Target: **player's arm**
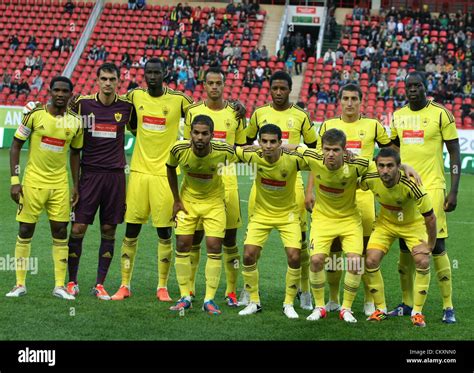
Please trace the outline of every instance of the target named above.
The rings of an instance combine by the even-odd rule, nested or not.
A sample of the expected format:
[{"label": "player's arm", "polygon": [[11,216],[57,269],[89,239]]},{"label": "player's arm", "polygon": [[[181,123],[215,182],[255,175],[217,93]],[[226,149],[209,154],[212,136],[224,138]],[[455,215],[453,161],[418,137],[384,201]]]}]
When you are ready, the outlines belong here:
[{"label": "player's arm", "polygon": [[70,163],[71,175],[73,182],[73,189],[71,199],[71,205],[73,209],[79,201],[79,194],[78,187],[79,183],[80,163],[80,149],[76,149],[71,147],[70,152]]},{"label": "player's arm", "polygon": [[450,157],[450,164],[451,186],[449,193],[445,199],[444,208],[445,212],[450,212],[455,210],[457,203],[457,197],[461,174],[461,169],[460,150],[459,139],[455,139],[446,141],[444,141]]},{"label": "player's arm", "polygon": [[191,138],[190,134],[191,130],[191,125],[193,116],[192,115],[191,110],[187,109],[186,112],[184,123],[183,134],[183,139],[187,140]]},{"label": "player's arm", "polygon": [[184,205],[180,197],[178,185],[178,180],[177,176],[176,169],[178,165],[178,161],[173,153],[173,148],[170,153],[169,159],[166,165],[167,167],[167,176],[169,185],[173,195],[174,200],[173,207],[173,214],[172,219],[175,220],[177,215],[179,211],[184,211],[182,212],[188,213],[184,206]]},{"label": "player's arm", "polygon": [[390,125],[391,133],[390,138],[391,142],[390,146],[395,150],[398,152],[400,151],[400,140],[397,129],[394,122],[394,116],[392,116],[391,127]]},{"label": "player's arm", "polygon": [[308,114],[306,113],[304,121],[303,120],[302,131],[303,141],[307,147],[312,149],[316,149],[317,140],[317,136],[315,128]]},{"label": "player's arm", "polygon": [[436,217],[434,213],[433,208],[431,211],[425,214],[423,214],[428,235],[428,246],[431,252],[435,246],[437,237],[437,232]]},{"label": "player's arm", "polygon": [[137,132],[138,120],[137,113],[134,106],[132,106],[131,115],[130,113],[130,118],[127,124],[127,128],[132,134],[132,135],[136,137]]},{"label": "player's arm", "polygon": [[245,120],[247,111],[245,106],[238,100],[228,100],[229,103],[236,113],[236,118],[239,120]]},{"label": "player's arm", "polygon": [[238,120],[238,125],[235,136],[235,145],[238,146],[244,146],[247,144],[246,139],[246,119],[244,118]]},{"label": "player's arm", "polygon": [[375,128],[375,140],[379,148],[387,147],[391,147],[392,145],[392,141],[389,137],[386,131],[384,126],[377,120],[376,119]]},{"label": "player's arm", "polygon": [[10,150],[10,162],[11,184],[11,197],[13,201],[18,204],[20,199],[20,196],[23,197],[22,187],[20,183],[20,153],[22,148],[25,141],[19,139],[15,137],[13,140]]},{"label": "player's arm", "polygon": [[249,124],[246,129],[246,141],[248,145],[252,145],[256,139],[258,134],[259,128],[258,123],[257,112],[254,112],[251,117],[249,123]]}]

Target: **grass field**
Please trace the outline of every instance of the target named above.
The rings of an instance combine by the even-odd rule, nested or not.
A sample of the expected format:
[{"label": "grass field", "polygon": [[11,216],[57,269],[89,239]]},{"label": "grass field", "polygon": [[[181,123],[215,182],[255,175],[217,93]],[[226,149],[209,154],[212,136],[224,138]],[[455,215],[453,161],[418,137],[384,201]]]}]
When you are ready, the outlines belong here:
[{"label": "grass field", "polygon": [[[336,314],[330,314],[329,319],[310,323],[304,319],[310,312],[295,307],[301,318],[297,320],[288,320],[282,313],[286,259],[277,234],[273,232],[265,248],[260,263],[260,276],[263,313],[248,317],[239,317],[237,309],[229,309],[224,305],[223,298],[225,276],[223,272],[217,299],[224,312],[220,317],[211,317],[200,310],[204,288],[204,260],[201,261],[197,284],[198,297],[192,310],[182,318],[168,311],[169,304],[158,302],[155,297],[157,277],[156,255],[157,235],[151,226],[144,227],[140,236],[139,247],[132,283],[133,297],[122,302],[109,302],[99,301],[89,294],[90,287],[94,285],[100,236],[97,223],[89,229],[85,239],[79,274],[81,292],[76,301],[69,302],[54,298],[51,294],[54,284],[50,234],[46,216],[42,216],[33,239],[32,255],[38,257],[39,273],[27,277],[28,296],[17,299],[9,299],[3,296],[15,283],[15,271],[0,271],[0,322],[7,327],[0,328],[0,340],[307,340],[473,340],[474,315],[471,311],[474,256],[471,249],[474,238],[474,219],[472,214],[474,182],[474,176],[462,175],[457,210],[449,215],[450,238],[447,245],[453,265],[454,300],[458,321],[454,326],[441,323],[441,298],[433,270],[430,292],[425,307],[427,328],[415,329],[408,318],[398,318],[375,324],[366,322],[362,310],[363,295],[360,289],[353,308],[359,323],[350,325],[339,320]],[[18,227],[15,219],[16,204],[10,199],[8,150],[0,149],[0,219],[1,257],[13,256]],[[396,263],[399,248],[394,246],[382,265],[389,308],[398,304],[401,297]],[[115,258],[105,285],[110,293],[114,293],[120,284],[119,258],[121,241],[124,235],[124,224],[118,228]],[[241,180],[240,189],[243,217],[246,217],[250,180]],[[177,298],[178,288],[173,268],[170,276],[169,289],[172,297]],[[244,233],[243,228],[239,232],[239,246],[241,251]],[[239,292],[243,285],[240,277]],[[22,153],[23,162],[27,153]]]}]

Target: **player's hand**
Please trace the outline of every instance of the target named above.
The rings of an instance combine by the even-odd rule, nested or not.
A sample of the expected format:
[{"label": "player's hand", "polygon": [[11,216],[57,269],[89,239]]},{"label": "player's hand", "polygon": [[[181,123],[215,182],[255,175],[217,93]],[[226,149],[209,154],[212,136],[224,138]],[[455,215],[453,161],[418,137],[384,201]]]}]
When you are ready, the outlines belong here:
[{"label": "player's hand", "polygon": [[349,150],[345,149],[344,152],[344,158],[348,161],[352,161],[356,156],[356,154]]},{"label": "player's hand", "polygon": [[41,108],[42,106],[41,102],[35,101],[37,102],[29,101],[23,108],[23,114],[26,115],[32,111],[37,108]]},{"label": "player's hand", "polygon": [[20,198],[20,196],[24,198],[21,184],[16,184],[11,186],[11,197],[14,202],[18,204],[19,204]]},{"label": "player's hand", "polygon": [[175,201],[173,205],[173,213],[172,220],[175,221],[177,220],[177,216],[180,210],[181,211],[182,211],[186,214],[188,214],[188,212],[184,206],[183,202],[181,201]]},{"label": "player's hand", "polygon": [[239,120],[245,119],[246,117],[246,112],[247,112],[246,108],[240,101],[236,100],[231,100],[229,101],[233,107],[236,111],[236,118]]},{"label": "player's hand", "polygon": [[251,145],[247,145],[241,146],[243,149],[248,150],[255,151],[260,149],[261,147],[258,145],[253,144]]},{"label": "player's hand", "polygon": [[446,197],[444,203],[444,211],[447,212],[451,212],[455,210],[457,205],[457,194],[453,192],[450,192]]},{"label": "player's hand", "polygon": [[415,169],[408,165],[404,165],[404,170],[408,178],[413,178],[415,179],[415,183],[419,186],[423,185],[422,184],[421,176],[415,171]]},{"label": "player's hand", "polygon": [[80,96],[80,94],[75,94],[77,95],[72,96],[69,101],[68,105],[69,109],[76,113],[78,113],[79,107],[78,109],[78,104],[77,100]]},{"label": "player's hand", "polygon": [[307,211],[311,213],[315,203],[315,197],[314,193],[307,193],[305,197],[305,207]]},{"label": "player's hand", "polygon": [[74,187],[71,194],[71,201],[70,199],[71,204],[71,208],[74,208],[77,204],[79,201],[79,193],[77,187]]},{"label": "player's hand", "polygon": [[428,243],[426,241],[422,240],[420,240],[421,243],[413,248],[412,251],[412,256],[419,255],[419,254],[428,255],[432,252],[433,248],[434,247],[430,247]]}]

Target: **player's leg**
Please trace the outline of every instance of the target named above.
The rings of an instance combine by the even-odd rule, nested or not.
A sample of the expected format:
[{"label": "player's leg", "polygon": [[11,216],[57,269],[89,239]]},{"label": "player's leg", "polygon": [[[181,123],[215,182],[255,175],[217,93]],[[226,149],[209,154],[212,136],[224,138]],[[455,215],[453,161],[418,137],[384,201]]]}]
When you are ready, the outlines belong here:
[{"label": "player's leg", "polygon": [[172,258],[172,253],[171,236],[172,230],[171,228],[174,224],[172,217],[173,197],[168,184],[168,180],[166,176],[151,176],[149,180],[150,199],[150,203],[153,226],[157,227],[158,237],[157,255],[158,259],[158,273],[157,296],[157,300],[169,302],[172,301],[168,293],[167,286]]},{"label": "player's leg", "polygon": [[237,228],[233,229],[226,229],[223,245],[224,266],[226,277],[226,285],[225,296],[228,307],[238,307],[238,302],[236,296],[236,292],[238,273],[240,266],[240,257],[237,245]]},{"label": "player's leg", "polygon": [[[412,252],[416,268],[416,271],[414,283],[414,303],[411,318],[413,325],[423,327],[426,325],[422,311],[427,297],[430,280],[430,252],[426,250],[424,246],[414,246]],[[424,233],[424,227],[420,225],[420,231]]]},{"label": "player's leg", "polygon": [[60,298],[68,300],[73,300],[76,298],[69,294],[65,286],[65,281],[67,269],[68,254],[67,235],[67,222],[56,221],[50,220],[50,225],[53,241],[53,255],[55,279],[55,287],[53,291],[53,295]]},{"label": "player's leg", "polygon": [[143,224],[147,223],[150,212],[149,185],[148,181],[149,175],[138,173],[132,171],[129,176],[126,199],[127,203],[127,207],[125,216],[126,226],[126,231],[121,248],[121,285],[119,289],[111,298],[113,300],[123,300],[131,295],[130,285],[136,253],[138,248],[138,236],[141,230]]},{"label": "player's leg", "polygon": [[367,250],[365,258],[365,272],[368,289],[372,292],[375,306],[376,309],[372,313],[367,319],[369,321],[379,321],[384,320],[387,316],[387,309],[384,290],[384,283],[380,268],[381,262],[385,254],[386,249],[369,248]]},{"label": "player's leg", "polygon": [[100,228],[101,230],[101,241],[99,249],[98,260],[98,267],[97,271],[96,284],[92,290],[93,294],[99,299],[104,300],[109,300],[111,299],[109,295],[105,289],[103,285],[109,270],[111,262],[113,258],[114,254],[115,234],[117,225],[113,224],[102,224]]},{"label": "player's leg", "polygon": [[68,242],[68,270],[69,280],[67,284],[67,290],[70,295],[76,296],[79,292],[79,288],[77,278],[78,270],[79,266],[80,258],[82,254],[82,245],[83,239],[87,230],[88,226],[87,224],[73,223],[71,229]]},{"label": "player's leg", "polygon": [[443,304],[443,314],[442,321],[446,323],[456,323],[452,298],[452,274],[451,265],[447,251],[446,252],[445,240],[448,236],[448,231],[446,213],[444,210],[445,190],[441,189],[435,189],[433,190],[427,190],[427,192],[431,198],[433,205],[434,212],[436,216],[437,229],[438,229],[437,241],[432,253],[434,266]]},{"label": "player's leg", "polygon": [[327,312],[339,311],[341,302],[340,301],[340,284],[343,271],[338,264],[341,259],[342,261],[343,255],[341,243],[339,237],[336,237],[331,244],[330,253],[328,259],[327,280],[329,288],[329,301],[325,306]]},{"label": "player's leg", "polygon": [[[327,255],[321,247],[314,249],[314,239],[312,236],[310,243],[311,256],[310,267],[310,280],[314,301],[315,299],[315,307],[312,313],[306,319],[310,321],[316,321],[326,317],[325,300],[325,295],[326,273],[324,266],[327,259]],[[329,251],[329,244],[326,249]]]},{"label": "player's leg", "polygon": [[35,229],[36,224],[47,200],[49,191],[30,187],[23,185],[23,193],[20,197],[19,203],[17,207],[16,219],[19,223],[19,230],[15,247],[16,273],[16,284],[11,291],[6,294],[7,297],[17,297],[26,294],[26,265],[29,261],[31,249],[31,242]]},{"label": "player's leg", "polygon": [[196,230],[193,237],[193,242],[190,254],[191,268],[190,289],[191,297],[194,298],[196,293],[195,285],[197,272],[198,271],[201,254],[201,243],[203,239],[204,235],[204,230],[201,222],[199,222]]},{"label": "player's leg", "polygon": [[225,204],[218,201],[213,203],[196,204],[194,208],[199,208],[202,219],[206,237],[207,257],[205,270],[206,286],[206,292],[204,300],[203,310],[212,315],[218,315],[222,313],[214,301],[215,295],[219,284],[222,267],[222,243],[225,235],[226,219]]},{"label": "player's leg", "polygon": [[413,304],[413,297],[414,279],[415,267],[413,258],[409,249],[403,239],[399,239],[400,253],[398,265],[398,270],[400,278],[400,284],[402,292],[402,302],[387,314],[390,316],[407,316],[411,315]]}]

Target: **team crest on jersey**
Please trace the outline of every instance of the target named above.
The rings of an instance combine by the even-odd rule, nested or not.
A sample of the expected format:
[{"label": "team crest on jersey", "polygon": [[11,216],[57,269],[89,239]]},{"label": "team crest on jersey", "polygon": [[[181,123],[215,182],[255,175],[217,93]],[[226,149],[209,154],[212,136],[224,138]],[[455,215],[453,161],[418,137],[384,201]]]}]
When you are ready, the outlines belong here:
[{"label": "team crest on jersey", "polygon": [[143,106],[140,106],[138,110],[142,110],[140,111],[144,110],[144,107]]},{"label": "team crest on jersey", "polygon": [[122,118],[122,113],[116,113],[115,112],[114,117],[116,121],[116,122],[120,122]]},{"label": "team crest on jersey", "polygon": [[285,178],[288,176],[288,171],[286,170],[281,170],[281,175],[284,179]]},{"label": "team crest on jersey", "polygon": [[366,131],[362,130],[359,130],[359,136],[361,139],[365,137],[366,135]]},{"label": "team crest on jersey", "polygon": [[215,166],[211,166],[210,169],[211,172],[215,172],[216,171],[216,167]]},{"label": "team crest on jersey", "polygon": [[230,119],[227,119],[225,122],[226,128],[230,129],[229,128],[231,127],[231,123]]},{"label": "team crest on jersey", "polygon": [[401,200],[397,200],[396,202],[398,205],[402,205],[402,201]]},{"label": "team crest on jersey", "polygon": [[316,174],[316,178],[320,180],[321,178],[322,177],[318,174],[317,176]]},{"label": "team crest on jersey", "polygon": [[163,115],[166,116],[169,114],[169,108],[167,106],[163,106],[162,111]]},{"label": "team crest on jersey", "polygon": [[287,127],[290,129],[294,127],[294,122],[293,118],[289,118],[287,122]]},{"label": "team crest on jersey", "polygon": [[341,184],[342,186],[346,186],[347,184],[347,182],[342,182]]},{"label": "team crest on jersey", "polygon": [[428,122],[429,123],[427,118],[424,118],[422,123],[423,127],[424,127],[428,126]]},{"label": "team crest on jersey", "polygon": [[66,137],[69,137],[71,135],[71,131],[69,129],[65,129],[65,133]]}]

